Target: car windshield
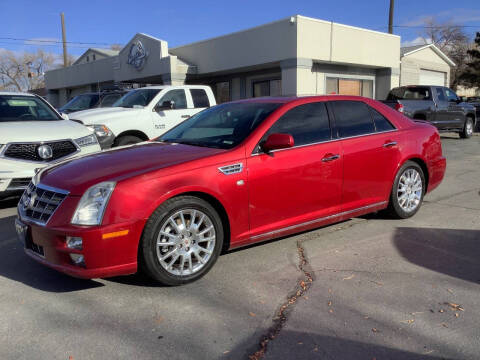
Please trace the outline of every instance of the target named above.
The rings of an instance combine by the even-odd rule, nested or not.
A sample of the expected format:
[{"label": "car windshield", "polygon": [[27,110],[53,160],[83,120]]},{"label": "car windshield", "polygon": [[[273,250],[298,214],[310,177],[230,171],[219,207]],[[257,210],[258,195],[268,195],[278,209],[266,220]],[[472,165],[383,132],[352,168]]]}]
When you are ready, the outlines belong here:
[{"label": "car windshield", "polygon": [[157,141],[168,142],[173,142],[198,146],[228,149],[232,148],[239,144],[268,116],[282,104],[280,103],[227,103],[210,108],[198,113],[158,138]]},{"label": "car windshield", "polygon": [[33,96],[11,95],[0,95],[0,122],[19,121],[54,121],[61,120],[63,119],[42,100]]},{"label": "car windshield", "polygon": [[96,106],[99,100],[99,94],[81,94],[83,95],[78,95],[73,98],[59,109],[62,112],[72,112],[84,110],[92,108]]},{"label": "car windshield", "polygon": [[132,90],[116,101],[112,106],[115,107],[120,107],[131,108],[135,106],[147,106],[152,100],[160,91],[162,89],[135,89],[137,90]]}]

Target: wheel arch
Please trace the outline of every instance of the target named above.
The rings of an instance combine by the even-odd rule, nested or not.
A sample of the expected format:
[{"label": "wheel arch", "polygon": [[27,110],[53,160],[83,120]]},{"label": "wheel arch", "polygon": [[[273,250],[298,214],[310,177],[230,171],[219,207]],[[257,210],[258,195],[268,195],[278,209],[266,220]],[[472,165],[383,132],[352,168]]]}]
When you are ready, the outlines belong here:
[{"label": "wheel arch", "polygon": [[143,132],[139,130],[126,130],[128,131],[124,131],[116,136],[115,139],[115,141],[120,138],[124,136],[135,136],[145,141],[149,140],[149,137]]},{"label": "wheel arch", "polygon": [[428,190],[428,188],[430,177],[430,176],[426,162],[420,157],[412,157],[407,159],[400,165],[399,169],[408,161],[414,162],[420,166],[424,174],[425,180],[425,194]]},{"label": "wheel arch", "polygon": [[421,120],[427,120],[427,118],[426,114],[422,113],[415,113],[412,118],[414,119]]}]

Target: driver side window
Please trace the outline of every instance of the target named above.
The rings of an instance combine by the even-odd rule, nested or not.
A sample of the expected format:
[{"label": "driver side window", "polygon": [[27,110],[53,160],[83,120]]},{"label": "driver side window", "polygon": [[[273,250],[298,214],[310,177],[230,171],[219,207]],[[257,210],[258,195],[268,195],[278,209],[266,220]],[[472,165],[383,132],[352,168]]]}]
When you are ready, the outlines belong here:
[{"label": "driver side window", "polygon": [[174,103],[174,109],[186,109],[187,107],[187,103],[185,93],[186,92],[182,89],[178,89],[174,90],[171,90],[166,93],[160,100],[158,104],[160,105],[167,101],[173,101]]}]

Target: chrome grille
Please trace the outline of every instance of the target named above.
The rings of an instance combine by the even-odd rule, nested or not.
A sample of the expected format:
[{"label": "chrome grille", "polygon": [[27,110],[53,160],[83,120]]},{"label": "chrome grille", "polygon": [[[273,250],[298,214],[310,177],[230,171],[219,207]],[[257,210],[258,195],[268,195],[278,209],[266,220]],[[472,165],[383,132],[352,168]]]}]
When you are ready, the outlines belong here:
[{"label": "chrome grille", "polygon": [[[23,160],[39,162],[47,162],[59,159],[77,152],[79,150],[72,141],[68,140],[51,142],[39,143],[15,143],[9,144],[4,152],[5,157]],[[51,147],[52,151],[52,157],[46,160],[40,157],[38,153],[38,148],[42,145],[47,145]]]},{"label": "chrome grille", "polygon": [[49,220],[53,214],[69,193],[66,191],[52,188],[39,184],[36,186],[30,183],[22,196],[18,205],[18,210],[21,218],[32,221],[38,224],[45,225]]}]

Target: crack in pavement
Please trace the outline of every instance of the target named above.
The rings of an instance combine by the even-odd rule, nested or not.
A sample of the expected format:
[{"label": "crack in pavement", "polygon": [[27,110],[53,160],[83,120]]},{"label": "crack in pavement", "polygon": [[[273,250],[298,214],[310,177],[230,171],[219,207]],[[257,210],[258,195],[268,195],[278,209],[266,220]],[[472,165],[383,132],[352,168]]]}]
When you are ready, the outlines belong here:
[{"label": "crack in pavement", "polygon": [[272,321],[274,321],[272,325],[262,337],[259,343],[259,348],[256,352],[249,356],[249,360],[260,360],[265,356],[269,342],[274,340],[279,334],[287,322],[288,318],[297,302],[298,299],[305,295],[313,283],[314,279],[312,270],[306,257],[304,248],[302,246],[302,240],[297,240],[297,252],[299,259],[299,268],[302,273],[301,277],[298,280],[293,293],[286,300],[280,307]]}]

